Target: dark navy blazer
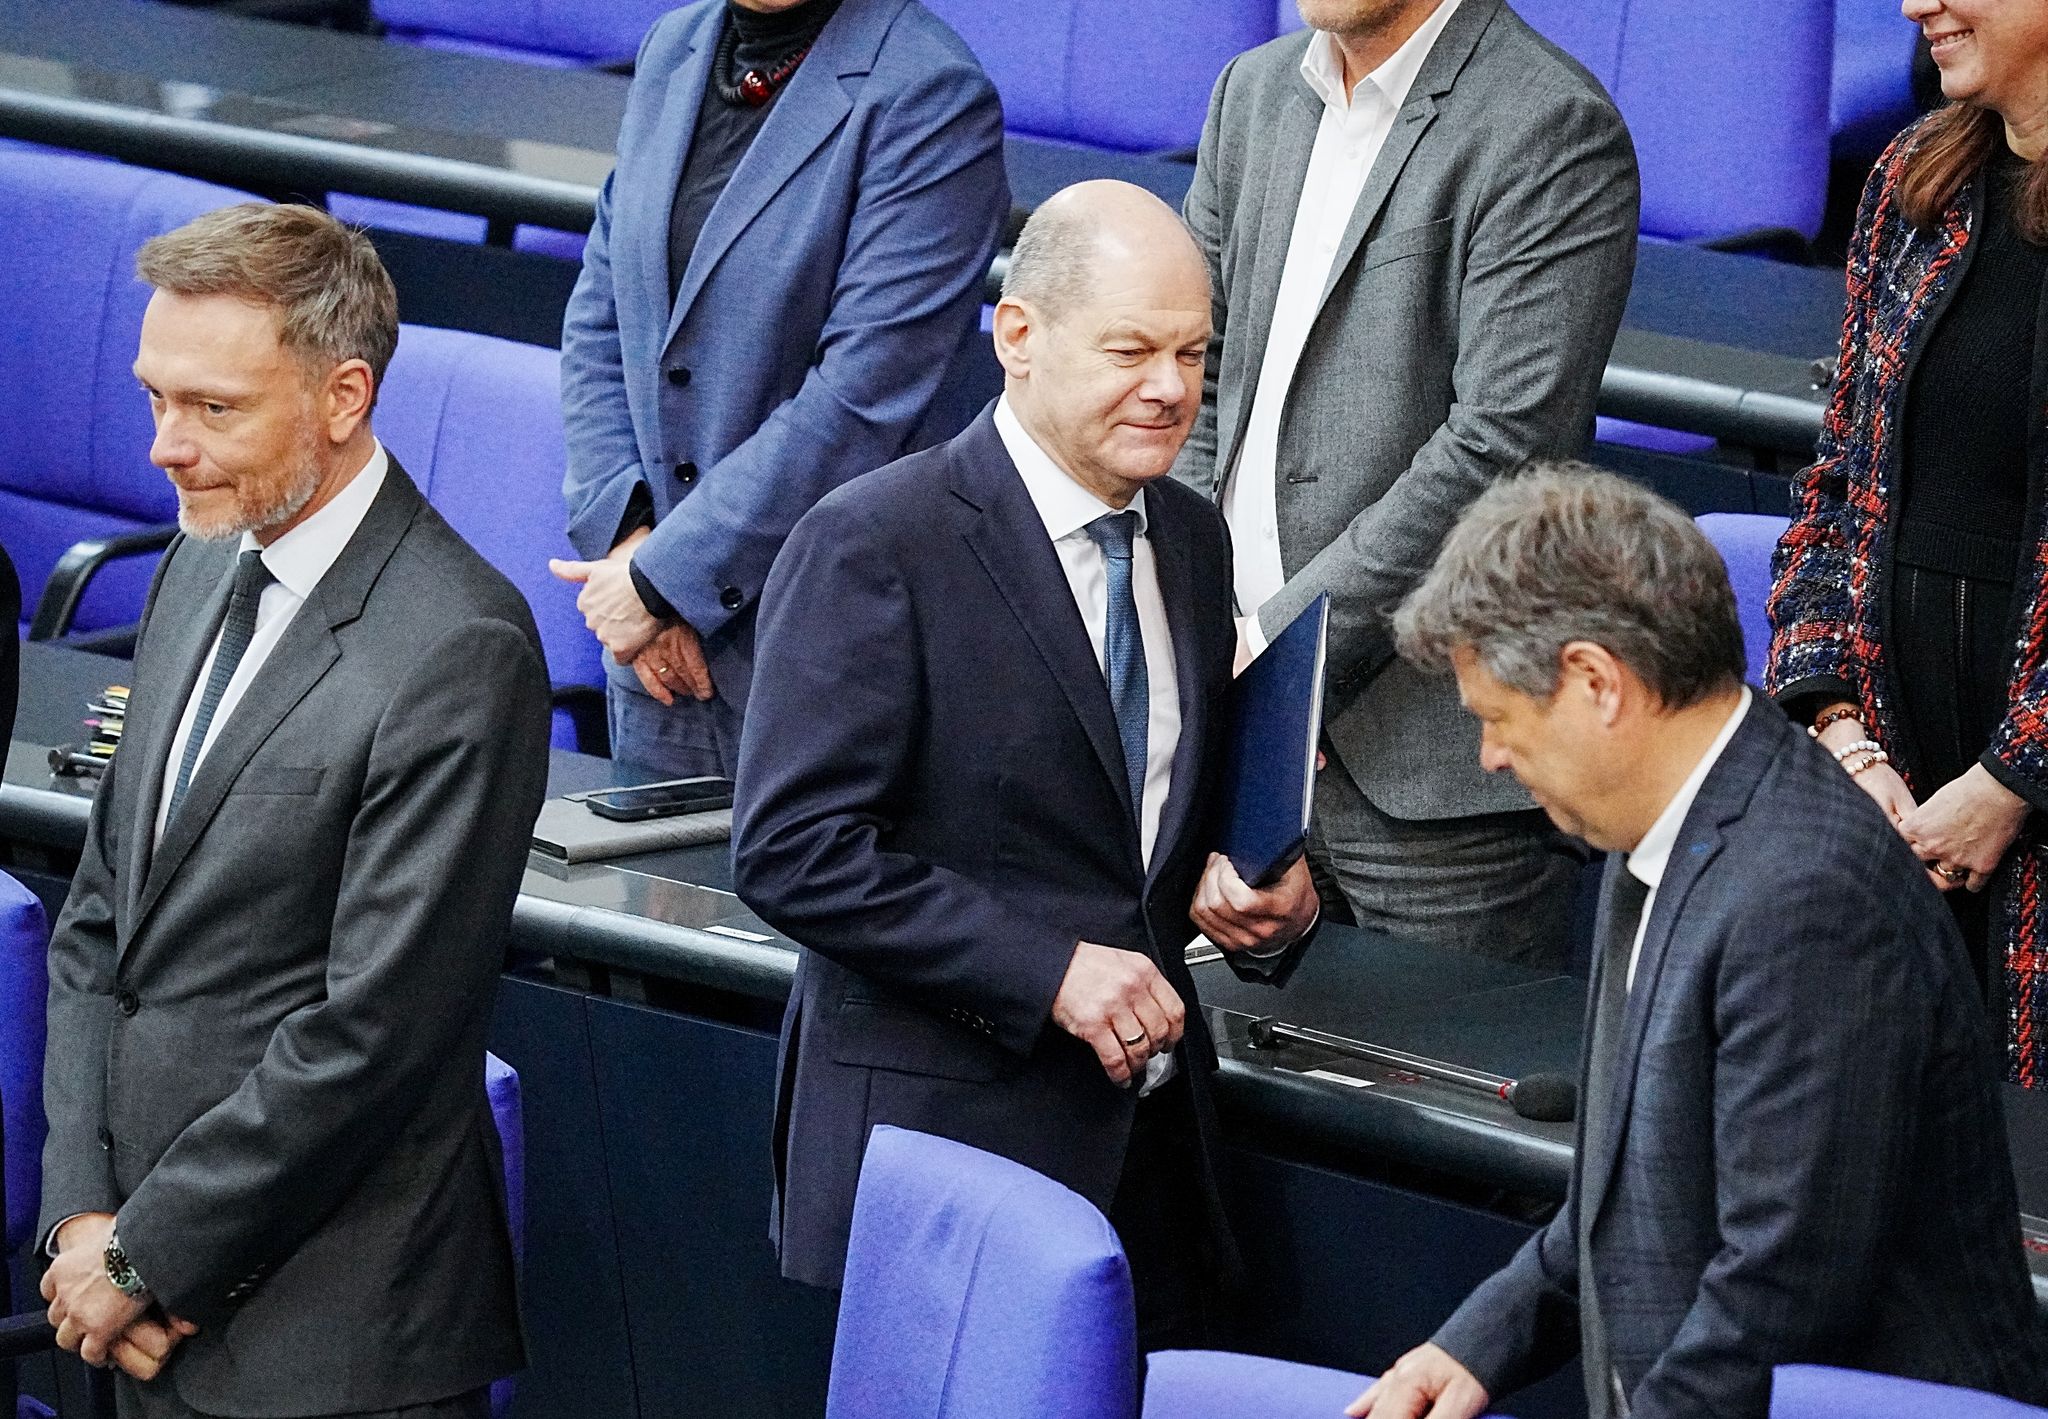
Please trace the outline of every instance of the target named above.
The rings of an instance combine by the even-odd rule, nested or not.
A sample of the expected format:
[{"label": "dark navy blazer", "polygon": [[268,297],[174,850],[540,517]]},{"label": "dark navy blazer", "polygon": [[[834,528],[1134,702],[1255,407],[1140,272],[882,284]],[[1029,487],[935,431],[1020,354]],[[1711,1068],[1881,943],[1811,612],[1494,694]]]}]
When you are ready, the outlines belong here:
[{"label": "dark navy blazer", "polygon": [[1560,1366],[1580,1349],[1578,1214],[1591,1212],[1591,1248],[1612,1357],[1635,1419],[1765,1419],[1773,1365],[1803,1361],[1885,1372],[2043,1401],[2045,1356],[2020,1236],[2015,1186],[1997,1090],[2001,1067],[1953,920],[1913,855],[1870,798],[1760,694],[1693,801],[1654,901],[1620,1035],[1614,1099],[1602,1137],[1580,1137],[1568,1206],[1459,1309],[1435,1338],[1497,1397]]},{"label": "dark navy blazer", "polygon": [[1050,1007],[1081,939],[1150,955],[1190,1008],[1180,1058],[1205,1121],[1213,1047],[1202,1026],[1181,948],[1195,933],[1187,914],[1211,839],[1204,821],[1233,649],[1227,534],[1212,504],[1168,479],[1147,486],[1149,534],[1176,655],[1182,719],[1172,786],[1146,871],[1107,687],[1056,552],[987,411],[959,437],[834,492],[796,526],[762,598],[757,678],[743,737],[734,832],[737,891],[758,914],[806,948],[785,1025],[776,1119],[779,1242],[785,1274],[811,1284],[838,1285],[863,1147],[872,1125],[887,1123],[933,1132],[1014,1158],[1063,1182],[1107,1210],[1122,1166],[1135,1095],[1110,1083],[1090,1048],[1049,1023]]},{"label": "dark navy blazer", "polygon": [[[999,105],[991,85],[963,43],[915,0],[844,0],[789,83],[709,215],[670,307],[669,218],[724,20],[725,0],[703,0],[663,17],[644,42],[619,137],[619,165],[605,183],[564,328],[563,373],[571,540],[585,558],[601,558],[613,545],[635,484],[648,487],[659,524],[634,561],[705,640],[721,697],[743,702],[751,612],[779,546],[796,520],[830,489],[949,433],[929,427],[931,405],[954,352],[975,319],[991,255],[1008,207]],[[638,684],[620,669],[614,683]]]}]

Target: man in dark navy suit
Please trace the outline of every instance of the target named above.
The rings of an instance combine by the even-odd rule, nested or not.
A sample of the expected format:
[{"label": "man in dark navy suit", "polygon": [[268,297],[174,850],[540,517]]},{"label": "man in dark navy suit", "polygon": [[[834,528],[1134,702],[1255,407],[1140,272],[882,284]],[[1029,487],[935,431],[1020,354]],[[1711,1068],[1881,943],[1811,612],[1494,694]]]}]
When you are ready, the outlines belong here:
[{"label": "man in dark navy suit", "polygon": [[1505,480],[1474,501],[1395,620],[1403,655],[1454,670],[1462,699],[1481,724],[1483,765],[1515,774],[1562,829],[1612,853],[1597,924],[1575,1164],[1565,1207],[1423,1345],[1402,1358],[1348,1412],[1380,1419],[1475,1419],[1493,1400],[1581,1355],[1592,1419],[1765,1419],[1774,1365],[1819,1362],[2042,1400],[2047,1367],[2022,1245],[2013,1173],[1997,1094],[1999,1065],[1955,924],[1903,839],[1852,779],[1862,755],[1840,764],[1743,683],[1745,659],[1733,595],[1718,554],[1681,510],[1612,475],[1568,465]]},{"label": "man in dark navy suit", "polygon": [[1227,533],[1213,506],[1167,477],[1199,404],[1211,305],[1203,260],[1172,211],[1140,189],[1106,181],[1070,188],[1037,210],[1020,239],[994,324],[1006,393],[956,440],[867,476],[830,495],[798,524],[763,592],[757,676],[742,745],[734,835],[737,890],[759,914],[806,948],[785,1024],[776,1118],[777,1236],[785,1275],[816,1285],[839,1285],[864,1143],[881,1122],[930,1131],[1008,1156],[1071,1186],[1110,1215],[1131,1260],[1142,1348],[1201,1340],[1218,1282],[1234,1265],[1212,1174],[1211,1046],[1182,954],[1195,926],[1255,974],[1282,969],[1317,912],[1305,866],[1255,892],[1205,847],[1233,644]]}]

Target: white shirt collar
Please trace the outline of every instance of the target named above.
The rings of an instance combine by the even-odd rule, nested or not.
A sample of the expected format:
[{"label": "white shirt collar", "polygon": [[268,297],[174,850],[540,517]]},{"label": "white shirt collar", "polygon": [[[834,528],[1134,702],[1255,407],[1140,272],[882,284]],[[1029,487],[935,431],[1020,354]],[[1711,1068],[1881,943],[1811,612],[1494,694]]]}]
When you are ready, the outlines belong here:
[{"label": "white shirt collar", "polygon": [[[1374,86],[1390,109],[1397,111],[1402,107],[1433,45],[1460,4],[1460,0],[1446,0],[1389,59],[1354,86],[1353,96],[1367,83]],[[1342,111],[1349,107],[1351,97],[1344,94],[1342,82],[1343,66],[1330,33],[1315,31],[1301,61],[1302,77],[1327,106]]]},{"label": "white shirt collar", "polygon": [[[999,399],[993,416],[996,429],[1031,498],[1051,540],[1058,541],[1077,532],[1104,515],[1119,512],[1066,473],[1028,432],[1005,397]],[[1144,536],[1148,527],[1144,491],[1141,487],[1125,510],[1138,513],[1138,535]]]},{"label": "white shirt collar", "polygon": [[358,529],[386,478],[390,459],[379,441],[373,440],[372,452],[363,468],[332,500],[263,549],[251,532],[241,538],[241,550],[261,550],[264,564],[276,581],[301,601],[307,600]]},{"label": "white shirt collar", "polygon": [[1739,702],[1699,762],[1626,860],[1627,870],[1638,880],[1653,890],[1658,887],[1686,817],[1705,779],[1728,745],[1748,712],[1753,698],[1751,690],[1745,684]]}]

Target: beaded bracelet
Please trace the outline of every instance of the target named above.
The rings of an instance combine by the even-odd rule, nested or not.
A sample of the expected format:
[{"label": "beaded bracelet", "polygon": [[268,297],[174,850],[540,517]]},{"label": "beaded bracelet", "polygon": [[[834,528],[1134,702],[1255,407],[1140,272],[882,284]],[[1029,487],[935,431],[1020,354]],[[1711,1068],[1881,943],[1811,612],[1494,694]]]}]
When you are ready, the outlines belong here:
[{"label": "beaded bracelet", "polygon": [[1819,716],[1808,728],[1809,736],[1816,739],[1828,728],[1834,724],[1847,720],[1855,721],[1861,727],[1864,723],[1861,710],[1855,707],[1844,706],[1829,711]]},{"label": "beaded bracelet", "polygon": [[1843,765],[1850,777],[1854,778],[1866,770],[1879,764],[1887,763],[1889,759],[1888,753],[1882,749],[1868,750],[1865,757],[1853,767]]},{"label": "beaded bracelet", "polygon": [[1866,737],[1843,746],[1831,752],[1835,762],[1842,765],[1849,756],[1862,752],[1875,751],[1882,752],[1882,746],[1874,739]]}]

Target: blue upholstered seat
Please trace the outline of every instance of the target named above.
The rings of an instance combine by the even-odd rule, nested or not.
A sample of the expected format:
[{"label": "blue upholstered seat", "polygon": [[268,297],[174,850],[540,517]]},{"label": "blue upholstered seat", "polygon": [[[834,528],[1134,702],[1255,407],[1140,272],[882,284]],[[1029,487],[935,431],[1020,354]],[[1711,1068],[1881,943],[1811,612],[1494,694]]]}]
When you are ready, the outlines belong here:
[{"label": "blue upholstered seat", "polygon": [[[566,461],[560,404],[558,351],[472,333],[405,325],[375,415],[379,435],[457,532],[512,581],[527,599],[541,634],[551,680],[557,685],[602,686],[601,651],[575,608],[576,589],[548,572],[547,558],[576,556],[566,539],[561,490]],[[576,743],[566,721],[558,717],[555,743],[567,748]]]},{"label": "blue upholstered seat", "polygon": [[[486,1088],[504,1159],[504,1184],[508,1223],[516,1265],[523,1262],[525,1218],[523,1100],[518,1072],[494,1054],[485,1052],[485,1078]],[[505,1419],[516,1391],[516,1381],[509,1377],[496,1381],[491,1388],[492,1419]]]},{"label": "blue upholstered seat", "polygon": [[45,1039],[47,918],[39,900],[13,877],[0,872],[0,1108],[4,1108],[5,1232],[6,1251],[13,1255],[29,1244],[40,1201],[41,1155],[46,1131],[41,1093]]},{"label": "blue upholstered seat", "polygon": [[1643,232],[1677,240],[1712,239],[1765,231],[1790,231],[1810,239],[1819,231],[1828,177],[1828,120],[1834,34],[1833,0],[1777,0],[1762,28],[1754,10],[1725,0],[1518,0],[1515,8],[1531,25],[1585,65],[1614,97],[1634,136],[1643,179]]},{"label": "blue upholstered seat", "polygon": [[675,4],[675,0],[373,0],[372,10],[394,38],[455,51],[563,65],[605,63],[632,58],[652,23]]},{"label": "blue upholstered seat", "polygon": [[1912,72],[1919,27],[1903,17],[1898,0],[1835,0],[1835,42],[1830,111],[1833,151],[1838,158],[1860,163],[1872,161],[1890,140],[1913,118],[1916,108],[1912,85]]},{"label": "blue upholstered seat", "polygon": [[1135,1406],[1135,1338],[1129,1275],[1120,1244],[1104,1216],[1085,1199],[1031,1169],[977,1149],[914,1131],[882,1126],[873,1131],[860,1177],[827,1400],[827,1419],[892,1419],[913,1413],[927,1419],[1129,1419]]},{"label": "blue upholstered seat", "polygon": [[1161,1351],[1149,1356],[1143,1411],[1144,1419],[1329,1419],[1340,1414],[1371,1382],[1372,1378],[1343,1371],[1256,1356],[1216,1351]]},{"label": "blue upholstered seat", "polygon": [[1769,655],[1770,633],[1765,609],[1772,589],[1771,559],[1780,538],[1789,525],[1789,518],[1763,514],[1711,513],[1699,516],[1695,521],[1721,554],[1729,573],[1743,634],[1749,681],[1760,685]]},{"label": "blue upholstered seat", "polygon": [[1812,1365],[1786,1365],[1775,1368],[1769,1419],[2044,1419],[2048,1411],[1998,1396],[1891,1376]]},{"label": "blue upholstered seat", "polygon": [[[124,164],[33,149],[0,147],[0,246],[11,254],[0,268],[0,323],[9,334],[0,344],[0,532],[21,576],[25,619],[58,557],[80,540],[126,533],[176,518],[175,491],[147,457],[152,435],[149,406],[130,372],[149,290],[133,278],[134,253],[144,241],[217,207],[253,199],[241,192]],[[138,616],[154,564],[150,557],[111,564],[91,585],[74,625],[83,631],[127,624]]]}]

